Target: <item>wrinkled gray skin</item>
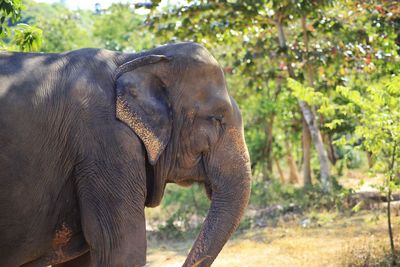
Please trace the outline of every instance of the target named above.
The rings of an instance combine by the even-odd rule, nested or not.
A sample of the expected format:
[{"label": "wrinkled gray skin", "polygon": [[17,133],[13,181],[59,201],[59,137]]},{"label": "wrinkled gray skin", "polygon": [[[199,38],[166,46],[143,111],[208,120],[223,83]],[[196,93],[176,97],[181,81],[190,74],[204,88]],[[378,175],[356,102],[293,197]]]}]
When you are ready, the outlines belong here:
[{"label": "wrinkled gray skin", "polygon": [[238,224],[249,198],[250,169],[248,152],[244,141],[242,120],[238,107],[227,91],[223,73],[219,65],[206,49],[193,42],[163,46],[143,53],[125,54],[96,49],[85,49],[59,54],[0,53],[0,267],[25,266],[44,266],[52,264],[58,266],[140,266],[146,263],[146,244],[144,208],[157,206],[161,201],[166,183],[188,185],[194,182],[204,184],[211,203],[207,217],[184,265],[210,266]]}]

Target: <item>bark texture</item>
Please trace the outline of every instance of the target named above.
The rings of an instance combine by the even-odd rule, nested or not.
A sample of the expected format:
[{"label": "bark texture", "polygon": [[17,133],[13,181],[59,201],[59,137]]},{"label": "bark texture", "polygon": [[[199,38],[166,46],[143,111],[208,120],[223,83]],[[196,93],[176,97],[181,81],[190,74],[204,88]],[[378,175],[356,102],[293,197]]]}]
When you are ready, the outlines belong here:
[{"label": "bark texture", "polygon": [[[331,187],[330,177],[329,160],[323,144],[322,137],[317,123],[315,114],[311,108],[307,103],[303,101],[299,101],[299,105],[311,135],[311,137],[317,152],[320,165],[320,177],[323,190],[330,191]],[[290,58],[288,53],[285,35],[282,22],[282,17],[278,13],[275,21],[278,31],[278,35],[279,43],[280,47],[284,54],[286,59],[287,70],[290,77],[295,79],[295,75]],[[305,17],[303,19],[303,30],[306,30]],[[307,36],[305,41],[306,49],[308,46],[308,39]],[[308,59],[305,64],[308,65]],[[312,73],[312,65],[310,67]],[[308,48],[306,52],[308,53]]]},{"label": "bark texture", "polygon": [[308,126],[304,119],[303,120],[303,136],[302,134],[303,148],[303,186],[311,185],[312,184],[311,175],[311,136],[309,131]]},{"label": "bark texture", "polygon": [[289,168],[290,173],[289,178],[289,182],[292,183],[296,184],[299,183],[300,179],[300,177],[297,166],[294,159],[291,150],[292,152],[292,147],[289,141],[286,141],[287,159],[287,161]]}]

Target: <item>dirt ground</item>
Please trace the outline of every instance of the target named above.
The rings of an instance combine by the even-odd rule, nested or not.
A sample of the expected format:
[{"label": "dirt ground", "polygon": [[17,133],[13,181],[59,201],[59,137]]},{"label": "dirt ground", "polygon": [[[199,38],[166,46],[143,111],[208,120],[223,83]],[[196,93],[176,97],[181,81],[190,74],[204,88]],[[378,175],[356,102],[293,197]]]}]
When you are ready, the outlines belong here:
[{"label": "dirt ground", "polygon": [[[389,244],[385,211],[381,206],[380,210],[363,210],[356,213],[349,212],[345,214],[334,212],[304,214],[297,218],[287,221],[281,220],[275,227],[254,228],[246,230],[241,233],[236,233],[227,243],[213,264],[214,267],[251,267],[256,266],[265,267],[295,267],[299,266],[312,267],[326,267],[347,266],[355,262],[369,262],[366,266],[376,266],[370,263],[375,259],[381,259],[383,254],[389,250]],[[178,241],[169,240],[161,241],[150,238],[148,245],[148,267],[170,267],[181,266],[194,240]],[[351,188],[358,192],[377,191],[372,184],[381,184],[383,176],[365,177],[365,171],[351,171],[347,172],[340,181],[344,187]],[[400,220],[400,208],[393,210],[392,224],[395,238],[399,236]]]},{"label": "dirt ground", "polygon": [[[305,227],[301,220],[283,223],[275,227],[250,229],[234,236],[223,249],[214,263],[215,267],[239,266],[243,267],[250,266],[292,267],[299,266],[347,266],[346,260],[354,256],[348,254],[357,247],[366,250],[375,250],[375,254],[383,251],[382,247],[388,247],[389,243],[387,237],[386,223],[384,213],[380,212],[363,211],[356,214],[346,216],[335,213],[309,214],[315,223]],[[192,241],[159,241],[151,240],[148,245],[148,267],[166,267],[181,266],[190,247]],[[400,217],[394,217],[395,225],[395,233],[398,233]]]}]

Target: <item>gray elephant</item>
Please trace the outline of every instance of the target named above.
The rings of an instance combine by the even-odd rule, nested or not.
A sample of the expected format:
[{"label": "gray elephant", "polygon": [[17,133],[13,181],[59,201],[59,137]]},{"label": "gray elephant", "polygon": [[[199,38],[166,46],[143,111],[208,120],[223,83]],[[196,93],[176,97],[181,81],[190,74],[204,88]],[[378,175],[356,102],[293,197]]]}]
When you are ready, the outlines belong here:
[{"label": "gray elephant", "polygon": [[222,69],[206,49],[196,43],[180,43],[163,46],[143,53],[126,54],[98,49],[84,49],[60,54],[0,53],[0,267],[25,266],[141,266],[146,264],[146,241],[144,208],[159,206],[167,183],[186,185],[193,183],[204,184],[211,206],[197,238],[183,266],[210,266],[238,224],[249,199],[251,170],[248,153],[244,138],[242,120],[238,106],[228,94]]}]

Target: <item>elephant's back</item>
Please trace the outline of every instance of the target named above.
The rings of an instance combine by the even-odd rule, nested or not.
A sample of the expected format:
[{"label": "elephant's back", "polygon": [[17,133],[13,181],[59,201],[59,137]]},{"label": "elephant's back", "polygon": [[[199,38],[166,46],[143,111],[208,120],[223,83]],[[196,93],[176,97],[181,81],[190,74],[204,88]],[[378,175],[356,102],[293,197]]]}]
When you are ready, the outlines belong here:
[{"label": "elephant's back", "polygon": [[74,114],[65,113],[67,106],[58,94],[57,85],[62,78],[56,75],[57,69],[63,66],[64,58],[58,54],[10,53],[1,53],[0,58],[0,214],[0,229],[14,220],[23,219],[34,216],[42,211],[41,204],[52,197],[47,191],[58,182],[62,183],[69,174],[74,162],[64,161],[69,155],[65,154],[68,132],[68,122]]},{"label": "elephant's back", "polygon": [[[31,188],[42,188],[61,185],[71,174],[74,167],[79,148],[82,142],[80,136],[92,125],[96,125],[95,116],[107,119],[114,119],[113,92],[113,87],[105,73],[109,73],[107,65],[109,55],[101,50],[93,49],[84,49],[60,54],[10,53],[0,53],[0,214],[2,210],[2,203],[6,203],[7,198],[15,199],[23,196],[29,203],[28,195],[23,192],[31,192]],[[96,68],[92,66],[101,66],[101,62],[105,68]],[[96,123],[101,124],[101,120]]]},{"label": "elephant's back", "polygon": [[[52,229],[56,219],[52,216],[57,216],[58,212],[51,209],[51,205],[55,203],[62,187],[72,171],[73,163],[64,160],[70,155],[65,155],[65,145],[68,128],[68,114],[63,112],[66,108],[58,95],[57,85],[60,81],[60,77],[56,75],[57,69],[63,66],[64,61],[60,55],[54,54],[47,55],[22,53],[2,53],[0,57],[0,214],[0,266],[7,266],[8,260],[26,260],[24,257],[34,253],[26,250],[41,251],[47,246],[45,230]],[[28,254],[15,255],[18,250]],[[23,247],[25,243],[30,244],[29,248]],[[35,239],[42,242],[35,244]]]},{"label": "elephant's back", "polygon": [[[7,115],[2,112],[11,112],[10,107],[18,107],[19,109],[37,104],[38,98],[51,88],[54,82],[56,76],[55,74],[57,70],[56,66],[62,65],[63,59],[57,54],[44,54],[22,53],[0,53],[0,101],[2,109],[0,109],[0,115]],[[8,108],[7,111],[3,109]]]},{"label": "elephant's back", "polygon": [[[84,129],[97,124],[93,119],[92,113],[99,117],[109,119],[104,113],[114,113],[112,88],[106,73],[107,68],[97,68],[97,73],[88,64],[95,58],[96,50],[89,50],[50,55],[15,53],[17,54],[0,54],[0,215],[0,266],[7,266],[8,259],[25,257],[21,255],[12,255],[16,251],[27,251],[23,244],[29,244],[29,249],[35,248],[34,254],[31,250],[24,256],[37,255],[49,247],[49,241],[52,237],[53,231],[65,223],[72,229],[79,232],[80,228],[78,215],[79,211],[74,192],[73,174],[80,143],[76,142]],[[16,248],[9,247],[9,244],[17,244]],[[63,214],[62,211],[67,211],[73,214]],[[64,218],[74,218],[71,222]],[[104,65],[107,65],[107,60],[103,59]]]},{"label": "elephant's back", "polygon": [[[10,53],[0,53],[0,194],[6,180],[12,177],[20,177],[25,180],[34,181],[44,176],[58,175],[57,170],[68,170],[73,161],[77,151],[75,139],[90,123],[94,124],[92,117],[114,118],[113,93],[113,86],[110,82],[111,52],[95,49],[84,49],[60,54]],[[40,177],[32,177],[32,174]]]},{"label": "elephant's back", "polygon": [[6,167],[21,165],[18,172],[22,172],[31,160],[36,148],[33,144],[43,145],[41,141],[44,137],[47,122],[46,118],[52,114],[46,112],[50,104],[49,93],[50,88],[54,88],[51,78],[51,68],[44,63],[58,60],[56,55],[46,55],[26,53],[4,53],[0,55],[0,184],[6,173]]}]

